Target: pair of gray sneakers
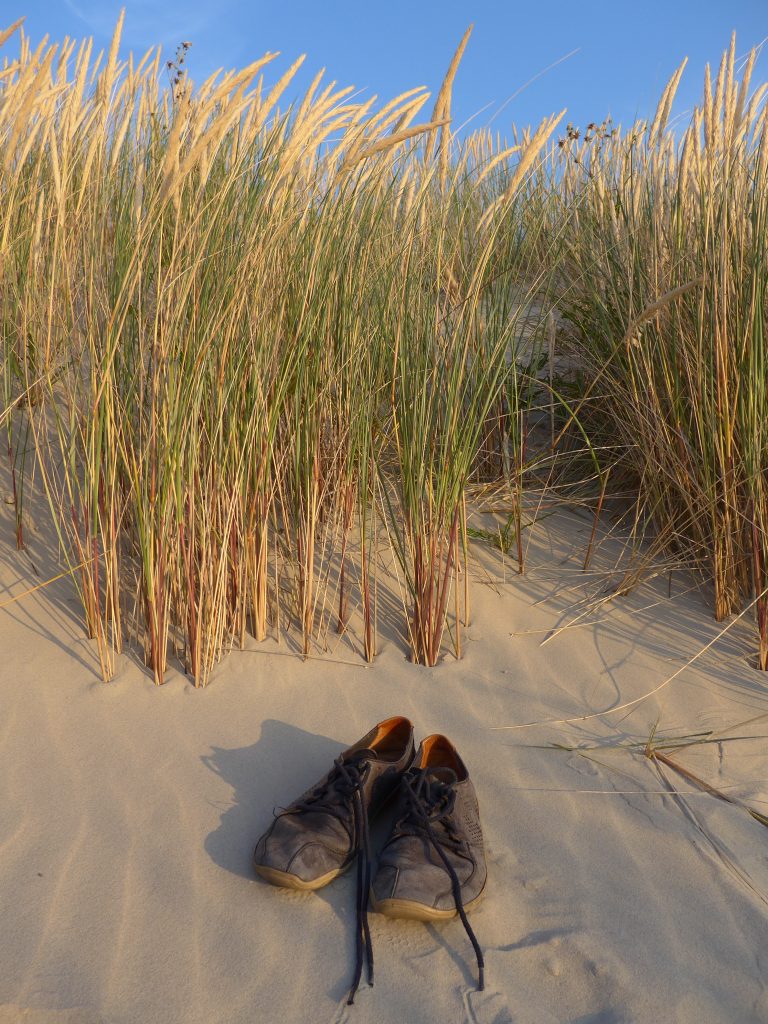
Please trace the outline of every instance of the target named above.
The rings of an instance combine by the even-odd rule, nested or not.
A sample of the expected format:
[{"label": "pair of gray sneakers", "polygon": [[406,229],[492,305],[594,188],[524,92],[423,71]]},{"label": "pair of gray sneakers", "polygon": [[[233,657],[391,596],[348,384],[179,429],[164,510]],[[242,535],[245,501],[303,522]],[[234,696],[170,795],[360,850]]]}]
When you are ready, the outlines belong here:
[{"label": "pair of gray sneakers", "polygon": [[[353,1002],[366,960],[368,982],[373,985],[373,958],[367,913],[369,900],[374,910],[385,915],[433,922],[459,916],[476,953],[479,976],[478,989],[483,989],[483,955],[465,913],[479,901],[486,884],[486,865],[477,798],[467,770],[452,743],[443,735],[428,736],[416,751],[413,724],[399,715],[381,722],[335,760],[332,770],[278,815],[258,841],[254,854],[255,872],[272,884],[299,890],[316,890],[326,885],[357,861],[356,968],[347,1003]],[[369,821],[390,801],[395,801],[392,829],[379,854],[377,870],[373,875]]]}]

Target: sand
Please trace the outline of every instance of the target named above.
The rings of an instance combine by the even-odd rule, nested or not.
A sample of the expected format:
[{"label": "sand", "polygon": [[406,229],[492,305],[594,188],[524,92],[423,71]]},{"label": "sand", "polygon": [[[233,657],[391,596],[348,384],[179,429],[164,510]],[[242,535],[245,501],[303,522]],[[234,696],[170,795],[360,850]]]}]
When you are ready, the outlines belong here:
[{"label": "sand", "polygon": [[[331,656],[304,662],[273,640],[230,654],[201,692],[176,671],[158,690],[133,656],[123,656],[115,682],[100,683],[93,646],[82,637],[67,580],[0,609],[0,943],[0,1023],[59,1024],[235,1024],[239,1022],[474,1022],[478,1024],[668,1022],[705,1024],[768,1021],[768,832],[741,808],[721,801],[620,743],[643,742],[656,722],[662,736],[713,730],[725,740],[673,753],[684,766],[732,796],[768,813],[768,716],[768,695],[766,681],[751,665],[750,632],[739,625],[653,697],[609,713],[660,685],[718,633],[702,595],[658,578],[587,613],[578,625],[552,633],[579,614],[580,601],[611,579],[598,571],[611,564],[610,545],[603,545],[588,576],[578,571],[590,530],[586,520],[567,514],[552,516],[529,534],[528,573],[522,580],[496,557],[483,553],[472,580],[473,623],[465,633],[465,657],[430,670],[411,665],[397,637],[386,637],[372,667],[344,643]],[[277,805],[285,804],[326,771],[333,757],[382,718],[396,713],[411,717],[420,735],[441,730],[453,739],[471,770],[481,803],[489,861],[488,893],[472,919],[488,962],[486,992],[476,992],[473,954],[459,921],[430,926],[371,916],[377,983],[362,987],[353,1009],[344,1005],[353,965],[354,872],[314,895],[283,892],[253,878],[251,847]],[[0,602],[36,583],[27,555],[10,551],[10,516],[3,509]],[[581,722],[497,731],[497,727],[576,717],[608,712]],[[607,747],[578,753],[552,748],[553,743]]]}]

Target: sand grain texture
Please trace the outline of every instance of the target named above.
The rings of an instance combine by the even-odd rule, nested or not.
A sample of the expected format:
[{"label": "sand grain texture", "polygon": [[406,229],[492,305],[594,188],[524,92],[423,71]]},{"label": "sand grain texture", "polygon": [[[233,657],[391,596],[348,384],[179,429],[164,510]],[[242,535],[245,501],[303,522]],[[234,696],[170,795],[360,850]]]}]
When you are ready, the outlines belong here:
[{"label": "sand grain texture", "polygon": [[[590,752],[602,765],[577,753],[541,748],[548,743],[609,743],[643,737],[660,714],[660,733],[721,730],[768,712],[764,678],[748,664],[749,640],[727,635],[728,658],[716,647],[654,698],[626,711],[581,723],[504,732],[492,727],[591,713],[631,700],[656,686],[717,632],[700,595],[671,597],[651,584],[587,617],[601,621],[569,629],[541,647],[546,631],[566,621],[583,583],[577,573],[590,525],[573,517],[552,517],[532,535],[527,578],[505,577],[489,555],[473,587],[474,623],[464,634],[466,657],[428,670],[407,663],[404,646],[388,640],[372,667],[342,645],[331,659],[303,662],[273,641],[228,656],[205,691],[197,691],[177,672],[158,690],[134,659],[126,656],[114,683],[100,683],[92,646],[80,636],[66,580],[0,611],[3,670],[0,676],[0,1024],[237,1024],[241,1022],[474,1022],[478,1024],[765,1021],[768,1017],[766,946],[768,935],[768,833],[742,810],[699,793],[669,772],[685,801],[663,794],[664,782],[647,758],[615,750]],[[429,927],[371,916],[377,985],[363,988],[352,1011],[343,1006],[353,964],[354,873],[316,894],[286,893],[255,880],[250,869],[251,847],[276,806],[287,803],[325,771],[334,756],[376,721],[395,712],[411,716],[421,734],[443,730],[455,741],[472,771],[481,801],[490,868],[488,893],[472,920],[487,957],[487,991],[476,993],[473,952],[458,921]],[[689,749],[678,757],[690,769],[766,812],[768,718],[736,731],[754,738]],[[35,581],[27,557],[5,549],[0,565],[3,601]]]}]

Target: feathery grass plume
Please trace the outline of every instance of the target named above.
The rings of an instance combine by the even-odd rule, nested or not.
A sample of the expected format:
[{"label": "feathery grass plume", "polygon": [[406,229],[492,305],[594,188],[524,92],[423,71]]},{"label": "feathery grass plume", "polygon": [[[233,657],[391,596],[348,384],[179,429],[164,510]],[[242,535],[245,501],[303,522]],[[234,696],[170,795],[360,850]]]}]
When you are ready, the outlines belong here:
[{"label": "feathery grass plume", "polygon": [[511,179],[508,183],[504,192],[488,205],[479,220],[477,229],[480,233],[487,227],[500,210],[504,209],[515,195],[523,180],[535,162],[540,158],[544,147],[565,114],[564,110],[558,115],[553,115],[543,120],[531,139],[525,142],[521,147],[523,151]]},{"label": "feathery grass plume", "polygon": [[349,171],[355,165],[383,152],[388,152],[405,142],[430,131],[442,122],[431,122],[410,127],[384,137],[356,153],[352,158],[348,157],[342,164],[340,170],[341,174]]},{"label": "feathery grass plume", "polygon": [[18,19],[7,28],[1,31],[0,32],[0,46],[1,48],[23,23],[25,19],[23,17]]},{"label": "feathery grass plume", "polygon": [[427,146],[425,158],[428,163],[432,158],[436,144],[439,152],[439,168],[438,179],[441,193],[445,190],[448,171],[449,153],[448,137],[451,120],[451,104],[453,83],[462,57],[474,27],[471,23],[466,30],[453,56],[435,102],[431,119],[432,123],[442,125],[439,129],[440,140],[437,144],[437,127],[431,130]]}]

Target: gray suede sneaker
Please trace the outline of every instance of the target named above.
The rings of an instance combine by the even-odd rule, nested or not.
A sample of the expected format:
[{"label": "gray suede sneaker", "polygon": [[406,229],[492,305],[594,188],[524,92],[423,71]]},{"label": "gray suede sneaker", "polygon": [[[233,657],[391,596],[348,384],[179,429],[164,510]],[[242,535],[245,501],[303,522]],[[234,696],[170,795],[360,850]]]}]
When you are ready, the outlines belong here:
[{"label": "gray suede sneaker", "polygon": [[484,986],[484,964],[481,950],[465,913],[478,903],[486,885],[487,871],[477,797],[466,767],[452,744],[444,735],[434,735],[423,740],[411,769],[402,777],[394,827],[381,852],[371,892],[372,908],[384,915],[432,922],[459,916],[476,953],[479,973],[479,989]]},{"label": "gray suede sneaker", "polygon": [[364,737],[337,758],[331,771],[297,800],[278,814],[269,828],[259,839],[254,852],[254,866],[257,873],[272,884],[302,890],[316,890],[326,885],[348,868],[357,856],[357,895],[356,970],[348,1002],[352,1002],[362,974],[363,958],[367,959],[369,984],[373,984],[373,960],[367,916],[371,871],[369,820],[397,790],[404,771],[409,768],[414,756],[413,726],[407,718],[393,717],[378,724]]},{"label": "gray suede sneaker", "polygon": [[301,890],[314,890],[323,887],[347,869],[358,851],[362,839],[355,814],[357,795],[367,816],[373,816],[399,785],[401,775],[411,764],[414,754],[413,726],[406,718],[395,717],[382,722],[337,758],[331,771],[293,803],[281,811],[257,843],[254,854],[254,866],[258,874],[273,884]]}]

